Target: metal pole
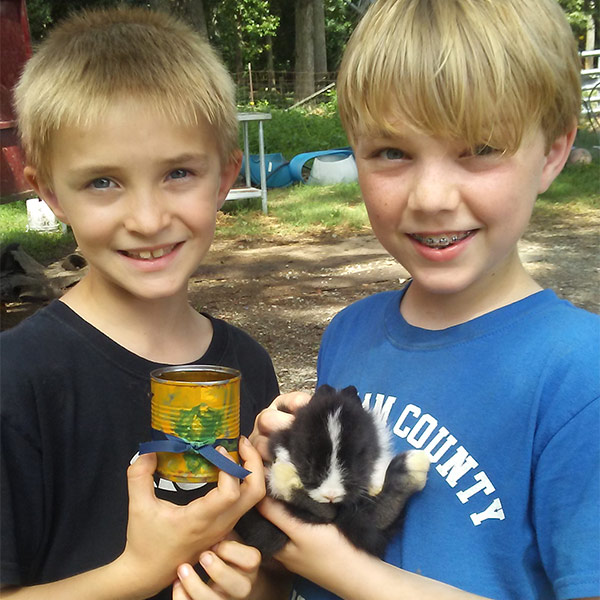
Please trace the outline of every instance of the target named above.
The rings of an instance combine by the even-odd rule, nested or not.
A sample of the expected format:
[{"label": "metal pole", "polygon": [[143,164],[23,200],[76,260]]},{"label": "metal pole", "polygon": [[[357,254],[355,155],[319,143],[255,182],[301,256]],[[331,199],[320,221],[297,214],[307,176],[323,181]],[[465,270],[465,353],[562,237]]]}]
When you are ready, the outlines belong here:
[{"label": "metal pole", "polygon": [[266,176],[265,161],[264,146],[263,123],[262,121],[259,121],[259,145],[260,167],[261,190],[262,204],[262,210],[264,214],[267,214],[267,193]]},{"label": "metal pole", "polygon": [[248,122],[244,120],[243,125],[244,148],[245,162],[245,169],[246,187],[251,187],[251,179],[250,162],[249,145],[248,126]]}]

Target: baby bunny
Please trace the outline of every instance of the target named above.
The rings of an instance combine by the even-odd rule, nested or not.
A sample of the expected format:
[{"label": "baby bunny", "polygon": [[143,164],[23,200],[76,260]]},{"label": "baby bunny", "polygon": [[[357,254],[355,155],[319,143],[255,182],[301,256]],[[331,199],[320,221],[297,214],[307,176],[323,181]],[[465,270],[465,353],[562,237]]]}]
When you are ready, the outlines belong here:
[{"label": "baby bunny", "polygon": [[[319,387],[309,402],[297,411],[291,427],[273,434],[269,447],[273,459],[267,474],[268,494],[284,502],[288,511],[298,519],[311,523],[332,523],[357,547],[381,558],[393,533],[397,531],[404,506],[411,495],[424,488],[430,463],[423,451],[408,451],[395,456],[391,453],[389,435],[383,422],[363,408],[356,389],[352,386],[339,391],[327,385]],[[254,509],[242,518],[235,528],[246,543],[257,547],[266,558],[281,549],[289,538]]]}]

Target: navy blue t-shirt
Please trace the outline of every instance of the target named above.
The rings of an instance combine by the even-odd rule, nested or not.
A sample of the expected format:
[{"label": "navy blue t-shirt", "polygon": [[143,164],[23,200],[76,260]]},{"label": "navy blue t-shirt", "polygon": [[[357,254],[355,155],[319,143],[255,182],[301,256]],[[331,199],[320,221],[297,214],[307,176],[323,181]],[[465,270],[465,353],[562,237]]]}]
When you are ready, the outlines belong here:
[{"label": "navy blue t-shirt", "polygon": [[[126,471],[140,444],[150,439],[149,372],[162,366],[131,353],[85,321],[62,302],[55,301],[0,337],[1,365],[0,391],[1,403],[1,565],[2,585],[31,585],[58,580],[107,564],[119,556],[125,547],[128,504]],[[278,395],[278,386],[271,360],[266,351],[246,333],[218,319],[210,317],[214,336],[207,351],[196,363],[231,367],[242,371],[240,428],[243,435],[251,434],[255,416]],[[206,493],[206,488],[190,489],[161,480],[156,494],[180,504]],[[171,598],[171,590],[166,590],[156,598]]]}]

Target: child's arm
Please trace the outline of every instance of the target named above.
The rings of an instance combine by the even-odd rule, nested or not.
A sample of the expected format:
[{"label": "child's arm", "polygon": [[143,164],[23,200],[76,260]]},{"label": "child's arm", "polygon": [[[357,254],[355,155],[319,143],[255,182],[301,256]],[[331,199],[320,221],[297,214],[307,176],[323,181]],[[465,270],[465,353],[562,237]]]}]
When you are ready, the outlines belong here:
[{"label": "child's arm", "polygon": [[292,517],[279,502],[266,498],[259,506],[261,513],[289,536],[291,541],[275,556],[287,569],[304,577],[347,600],[415,600],[482,600],[482,596],[477,596],[436,581],[405,571],[357,549],[344,538],[337,528],[332,525],[315,525],[303,523]]},{"label": "child's arm", "polygon": [[85,598],[89,600],[140,600],[156,594],[177,579],[176,566],[195,560],[203,552],[224,538],[240,517],[259,501],[265,494],[264,477],[261,457],[246,439],[241,438],[239,451],[245,467],[252,472],[243,482],[220,471],[217,487],[204,496],[185,506],[179,506],[155,497],[153,476],[156,466],[156,454],[143,455],[128,469],[129,517],[125,550],[116,560],[106,566],[59,581],[42,585],[1,590],[3,598],[28,599],[60,598],[64,600]]}]

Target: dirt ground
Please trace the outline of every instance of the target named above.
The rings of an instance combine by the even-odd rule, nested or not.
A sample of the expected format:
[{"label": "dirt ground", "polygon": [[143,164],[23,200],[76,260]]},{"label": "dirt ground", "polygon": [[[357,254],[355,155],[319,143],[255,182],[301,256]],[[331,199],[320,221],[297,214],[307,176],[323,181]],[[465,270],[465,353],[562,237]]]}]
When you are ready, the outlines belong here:
[{"label": "dirt ground", "polygon": [[[331,318],[347,304],[372,293],[396,287],[409,276],[381,247],[372,234],[299,240],[285,244],[248,240],[216,243],[191,285],[192,300],[196,306],[243,328],[259,340],[271,354],[279,377],[282,391],[313,388],[316,374],[316,360],[321,334]],[[520,243],[521,256],[528,269],[542,286],[551,287],[561,296],[588,310],[600,313],[599,260],[600,211],[590,209],[581,212],[536,213],[529,231]]]},{"label": "dirt ground", "polygon": [[[372,293],[397,287],[408,275],[380,246],[372,234],[305,237],[292,240],[262,240],[250,239],[216,242],[190,285],[191,300],[194,306],[226,320],[246,330],[263,344],[272,356],[282,391],[311,390],[315,382],[317,353],[321,334],[332,317],[347,304]],[[600,312],[599,270],[599,241],[600,209],[536,211],[529,230],[520,244],[520,251],[526,266],[542,286],[551,287],[561,296],[588,310]],[[2,329],[11,326],[40,305],[2,304]]]}]

